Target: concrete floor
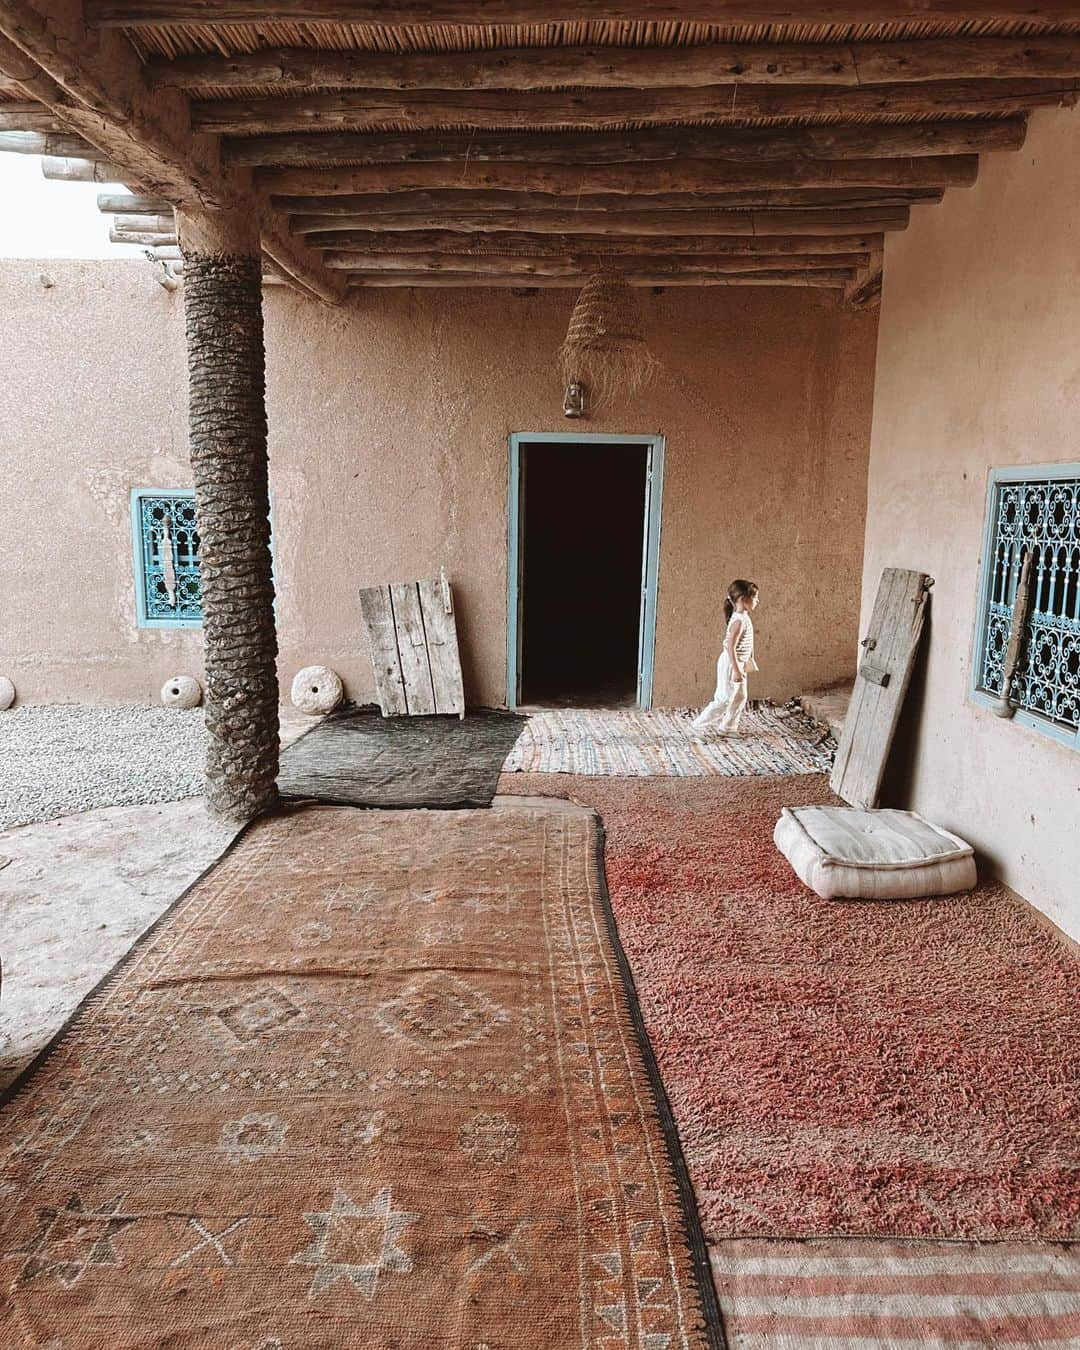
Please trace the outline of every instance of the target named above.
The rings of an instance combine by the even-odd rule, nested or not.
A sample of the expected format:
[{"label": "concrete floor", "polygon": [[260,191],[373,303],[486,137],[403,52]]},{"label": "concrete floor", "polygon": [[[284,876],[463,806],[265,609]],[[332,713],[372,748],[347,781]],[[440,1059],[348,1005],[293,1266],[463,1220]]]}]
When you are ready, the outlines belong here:
[{"label": "concrete floor", "polygon": [[853,689],[852,684],[842,684],[800,695],[799,700],[806,712],[817,720],[828,725],[835,739],[839,741]]},{"label": "concrete floor", "polygon": [[0,1024],[0,1090],[45,1046],[78,1004],[164,910],[219,856],[237,830],[209,820],[201,797],[181,801],[151,806],[113,807],[13,829],[0,834],[0,856],[7,860],[0,873],[0,956],[3,962],[2,1017]]},{"label": "concrete floor", "polygon": [[[4,971],[0,1002],[0,1091],[5,1087],[51,1039],[83,999],[165,909],[212,864],[236,834],[236,828],[209,819],[201,797],[154,805],[110,807],[0,831],[0,960]],[[316,721],[289,709],[282,712],[281,740],[287,746]]]}]

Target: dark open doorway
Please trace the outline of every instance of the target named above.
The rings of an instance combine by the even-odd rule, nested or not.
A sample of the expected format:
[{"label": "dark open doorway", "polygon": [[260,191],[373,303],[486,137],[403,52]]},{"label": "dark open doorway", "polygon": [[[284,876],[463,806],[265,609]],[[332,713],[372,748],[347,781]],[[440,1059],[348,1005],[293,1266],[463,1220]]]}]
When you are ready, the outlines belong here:
[{"label": "dark open doorway", "polygon": [[591,440],[554,443],[521,439],[522,478],[520,615],[521,703],[567,706],[632,706],[637,699],[649,445]]}]

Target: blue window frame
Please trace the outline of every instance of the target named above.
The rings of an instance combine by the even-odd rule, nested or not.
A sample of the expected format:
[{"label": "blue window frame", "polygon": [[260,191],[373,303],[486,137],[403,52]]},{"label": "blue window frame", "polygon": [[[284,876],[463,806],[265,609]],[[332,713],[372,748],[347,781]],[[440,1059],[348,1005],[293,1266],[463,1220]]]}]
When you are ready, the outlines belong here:
[{"label": "blue window frame", "polygon": [[135,583],[138,626],[150,628],[199,627],[203,620],[199,571],[199,540],[193,490],[133,489],[131,500]]},{"label": "blue window frame", "polygon": [[1032,605],[1021,663],[1013,682],[1012,697],[1017,706],[1016,720],[1080,749],[1080,464],[994,470],[989,484],[976,639],[973,696],[978,703],[991,704],[1000,693],[1011,619],[1022,564],[1026,553],[1033,552]]}]

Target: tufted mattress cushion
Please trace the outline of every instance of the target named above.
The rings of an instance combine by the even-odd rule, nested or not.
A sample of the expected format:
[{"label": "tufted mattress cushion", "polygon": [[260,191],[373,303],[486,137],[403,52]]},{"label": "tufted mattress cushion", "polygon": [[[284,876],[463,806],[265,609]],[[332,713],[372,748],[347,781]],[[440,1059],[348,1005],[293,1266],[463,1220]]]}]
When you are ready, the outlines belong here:
[{"label": "tufted mattress cushion", "polygon": [[976,870],[972,848],[960,839],[909,811],[816,807],[784,808],[774,831],[774,842],[803,882],[824,898],[900,899],[949,894],[975,886]]}]

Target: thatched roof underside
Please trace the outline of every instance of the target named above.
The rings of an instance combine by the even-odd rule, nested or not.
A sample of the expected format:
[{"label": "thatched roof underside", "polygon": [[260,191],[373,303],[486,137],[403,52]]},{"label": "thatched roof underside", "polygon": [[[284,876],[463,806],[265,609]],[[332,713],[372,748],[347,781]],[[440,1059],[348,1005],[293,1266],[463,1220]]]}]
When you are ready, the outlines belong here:
[{"label": "thatched roof underside", "polygon": [[[877,23],[748,22],[784,12],[762,0],[670,0],[658,5],[581,0],[564,14],[621,13],[620,20],[486,23],[486,17],[558,16],[561,6],[524,0],[435,0],[430,4],[335,0],[273,7],[254,0],[87,0],[82,15],[90,86],[139,111],[122,137],[114,126],[99,136],[81,101],[101,113],[101,97],[87,99],[82,68],[71,70],[71,5],[0,0],[0,146],[22,131],[22,146],[67,161],[45,171],[72,178],[117,175],[134,190],[130,198],[105,200],[117,238],[142,242],[166,263],[179,259],[171,208],[185,205],[172,150],[191,142],[193,195],[205,202],[207,163],[229,184],[247,184],[261,203],[271,271],[327,300],[352,289],[386,285],[574,286],[598,267],[613,268],[640,285],[796,285],[841,290],[851,305],[875,302],[885,234],[976,179],[979,155],[1018,149],[1031,108],[1072,104],[1080,87],[1080,4],[959,4],[952,0],[832,5],[828,13],[878,17]],[[155,129],[140,146],[141,123],[168,120],[173,130],[163,173]],[[420,22],[343,22],[396,15]],[[745,19],[738,23],[696,22],[727,14]],[[50,40],[67,44],[68,54],[50,57]],[[634,17],[658,12],[686,17],[660,21]]]}]

